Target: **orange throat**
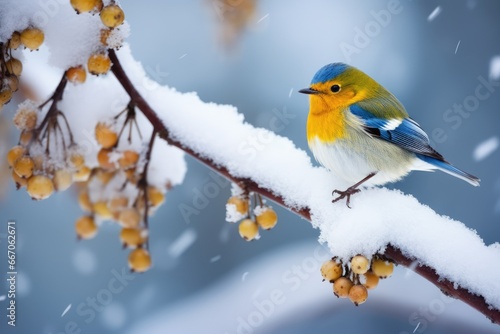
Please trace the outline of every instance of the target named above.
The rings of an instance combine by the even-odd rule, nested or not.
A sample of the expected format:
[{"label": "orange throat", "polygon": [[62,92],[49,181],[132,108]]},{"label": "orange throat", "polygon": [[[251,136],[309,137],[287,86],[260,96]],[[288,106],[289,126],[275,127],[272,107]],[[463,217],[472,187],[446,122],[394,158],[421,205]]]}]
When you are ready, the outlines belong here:
[{"label": "orange throat", "polygon": [[345,120],[343,110],[345,108],[338,106],[329,106],[321,97],[311,96],[310,101],[310,109],[307,121],[307,138],[308,142],[312,142],[316,137],[320,142],[327,143],[331,143],[340,138],[345,137]]}]

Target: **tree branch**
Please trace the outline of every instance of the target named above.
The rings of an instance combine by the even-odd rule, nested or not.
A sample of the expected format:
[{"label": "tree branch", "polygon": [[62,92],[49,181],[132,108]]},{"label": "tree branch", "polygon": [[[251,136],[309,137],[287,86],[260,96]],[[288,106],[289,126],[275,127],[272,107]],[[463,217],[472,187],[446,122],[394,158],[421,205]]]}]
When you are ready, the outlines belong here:
[{"label": "tree branch", "polygon": [[[244,179],[233,177],[225,167],[214,164],[211,160],[201,156],[199,152],[194,151],[180,142],[170,137],[168,130],[161,120],[143,97],[138,92],[128,77],[120,63],[114,50],[110,49],[109,56],[113,64],[112,71],[131,99],[153,126],[154,130],[158,132],[159,136],[171,145],[177,147],[196,159],[203,164],[235,183],[244,183],[249,191],[255,192],[264,196],[282,206],[292,211],[304,219],[310,221],[310,210],[307,208],[292,208],[286,205],[282,197],[275,195],[272,191],[260,187],[257,183],[250,179]],[[461,287],[454,288],[455,284],[449,280],[440,278],[435,269],[425,265],[418,264],[419,260],[408,255],[403,254],[401,250],[391,245],[388,245],[383,255],[397,264],[407,267],[428,280],[441,290],[445,294],[451,297],[461,300],[474,308],[483,314],[496,324],[500,324],[500,310],[491,308],[486,302],[484,297],[473,294]]]}]

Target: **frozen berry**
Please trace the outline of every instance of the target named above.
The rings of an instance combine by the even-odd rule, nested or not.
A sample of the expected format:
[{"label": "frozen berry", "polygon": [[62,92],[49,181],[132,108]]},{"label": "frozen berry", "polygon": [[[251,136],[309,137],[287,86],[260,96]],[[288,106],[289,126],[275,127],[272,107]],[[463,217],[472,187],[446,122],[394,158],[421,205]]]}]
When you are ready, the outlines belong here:
[{"label": "frozen berry", "polygon": [[27,185],[28,180],[25,178],[20,177],[15,171],[12,171],[12,178],[16,185],[16,188],[19,189]]},{"label": "frozen berry", "polygon": [[122,156],[118,159],[118,163],[121,169],[126,169],[130,168],[136,165],[139,159],[139,153],[133,150],[127,150],[122,153]]},{"label": "frozen berry", "polygon": [[77,235],[79,239],[89,239],[93,238],[96,234],[98,228],[94,220],[91,216],[82,216],[77,220],[75,224],[75,228]]},{"label": "frozen berry", "polygon": [[350,290],[349,291],[349,299],[357,306],[364,303],[367,300],[368,296],[368,292],[366,287],[362,285],[358,284],[353,286],[352,286]]},{"label": "frozen berry", "polygon": [[17,49],[21,44],[21,36],[19,32],[15,31],[14,31],[8,43],[8,47],[11,49]]},{"label": "frozen berry", "polygon": [[252,220],[250,219],[245,219],[240,222],[239,227],[239,233],[242,238],[248,241],[254,240],[258,235],[258,224]]},{"label": "frozen berry", "polygon": [[14,164],[13,169],[17,175],[21,177],[22,178],[28,178],[33,174],[34,168],[34,163],[33,159],[29,156],[27,155],[22,155],[19,159],[18,158]]},{"label": "frozen berry", "polygon": [[7,155],[7,161],[10,167],[13,167],[15,162],[26,153],[24,152],[26,151],[24,147],[17,145],[10,149]]},{"label": "frozen berry", "polygon": [[85,182],[89,179],[92,172],[92,170],[87,166],[83,166],[76,171],[73,176],[73,180],[76,182]]},{"label": "frozen berry", "polygon": [[125,18],[125,16],[123,11],[119,6],[115,5],[108,5],[110,6],[106,6],[101,10],[100,14],[100,17],[102,22],[105,26],[110,28],[114,28],[122,24]]},{"label": "frozen berry", "polygon": [[374,259],[372,262],[371,269],[375,275],[376,275],[381,278],[386,278],[392,275],[394,269],[394,265],[392,262],[381,260],[383,259]]},{"label": "frozen berry", "polygon": [[368,271],[370,262],[369,261],[366,257],[361,255],[356,255],[358,256],[354,256],[351,260],[351,270],[356,274],[363,274],[367,272]]},{"label": "frozen berry", "polygon": [[325,261],[321,267],[321,273],[325,280],[326,280],[332,283],[336,280],[342,276],[343,272],[342,263],[338,263],[338,262],[332,259],[332,260]]},{"label": "frozen berry", "polygon": [[86,80],[86,70],[82,67],[84,66],[75,66],[77,67],[72,67],[67,70],[66,72],[66,76],[67,80],[75,84],[81,84],[85,82]]},{"label": "frozen berry", "polygon": [[81,209],[88,212],[92,212],[93,210],[93,205],[90,198],[89,193],[87,190],[83,190],[79,193],[78,200],[79,204]]},{"label": "frozen berry", "polygon": [[54,191],[54,187],[51,179],[43,175],[35,175],[28,179],[27,187],[27,191],[31,198],[35,200],[42,200],[48,198]]},{"label": "frozen berry", "polygon": [[353,285],[353,283],[349,278],[343,277],[341,277],[334,281],[333,288],[334,293],[337,297],[344,298],[345,298],[349,296],[349,291]]},{"label": "frozen berry", "polygon": [[78,14],[88,12],[95,10],[99,10],[102,8],[103,4],[102,5],[102,0],[70,0],[71,6],[75,9]]},{"label": "frozen berry", "polygon": [[53,181],[56,190],[59,191],[63,191],[67,189],[71,186],[73,182],[73,178],[72,173],[67,170],[63,169],[59,169],[54,172]]},{"label": "frozen berry", "polygon": [[378,285],[379,281],[379,277],[371,271],[368,271],[368,272],[361,276],[362,282],[363,285],[368,289],[373,289]]},{"label": "frozen berry", "polygon": [[120,239],[123,245],[127,247],[134,248],[141,246],[145,241],[145,238],[143,237],[143,233],[144,232],[139,229],[133,228],[123,228],[120,233]]},{"label": "frozen berry", "polygon": [[110,155],[113,151],[109,149],[102,148],[98,153],[97,158],[99,164],[101,168],[106,169],[115,169],[116,167],[116,163],[111,161]]},{"label": "frozen berry", "polygon": [[22,44],[26,47],[31,50],[35,50],[39,48],[40,47],[44,40],[44,33],[40,29],[34,28],[28,28],[22,31],[20,36]]},{"label": "frozen berry", "polygon": [[105,54],[94,54],[89,57],[87,64],[88,71],[92,74],[96,75],[105,74],[110,70],[111,66],[111,61],[109,57]]},{"label": "frozen berry", "polygon": [[20,107],[14,116],[13,121],[14,125],[20,130],[29,130],[27,131],[34,129],[37,123],[37,114],[36,110],[30,108],[26,108]]},{"label": "frozen berry", "polygon": [[103,200],[102,200],[95,202],[93,205],[93,211],[95,214],[103,219],[110,219],[113,217],[112,213],[109,208],[107,202]]},{"label": "frozen berry", "polygon": [[151,266],[151,258],[149,253],[146,249],[140,248],[136,248],[129,254],[128,261],[130,269],[135,272],[144,272],[148,270]]},{"label": "frozen berry", "polygon": [[139,225],[141,220],[141,216],[138,210],[134,208],[126,208],[120,212],[118,219],[118,221],[122,227],[129,228],[137,228]]},{"label": "frozen berry", "polygon": [[9,73],[14,75],[19,77],[22,72],[23,66],[21,61],[17,59],[12,57],[5,63],[5,65]]},{"label": "frozen berry", "polygon": [[272,209],[270,208],[266,208],[256,216],[256,220],[259,226],[264,229],[267,230],[271,229],[276,225],[277,221],[277,216],[276,212]]},{"label": "frozen berry", "polygon": [[96,124],[95,131],[95,136],[97,141],[102,147],[107,149],[110,148],[114,147],[117,143],[118,139],[118,134],[113,130],[112,130],[110,126],[104,123],[101,122]]},{"label": "frozen berry", "polygon": [[233,196],[228,199],[227,204],[229,205],[233,205],[236,207],[236,211],[242,215],[247,215],[249,206],[247,198],[243,198],[239,196]]},{"label": "frozen berry", "polygon": [[149,186],[151,187],[148,187],[148,200],[152,207],[156,207],[160,205],[164,202],[165,198],[165,195],[157,188],[153,186]]}]

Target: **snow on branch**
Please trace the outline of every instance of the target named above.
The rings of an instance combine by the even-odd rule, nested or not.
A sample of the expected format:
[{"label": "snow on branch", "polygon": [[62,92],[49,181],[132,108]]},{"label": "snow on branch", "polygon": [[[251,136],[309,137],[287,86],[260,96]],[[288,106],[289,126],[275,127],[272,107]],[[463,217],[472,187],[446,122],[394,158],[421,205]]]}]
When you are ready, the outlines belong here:
[{"label": "snow on branch", "polygon": [[[120,61],[114,51],[110,50],[110,56],[114,64],[112,71],[130,96],[159,133],[170,144],[180,148],[203,163],[235,182],[245,184],[250,191],[257,192],[290,209],[305,219],[310,220],[313,226],[320,230],[320,241],[327,243],[333,255],[346,259],[358,254],[369,254],[382,253],[397,263],[408,267],[432,282],[446,294],[462,300],[474,307],[496,323],[500,323],[500,269],[496,265],[500,259],[500,247],[498,243],[486,246],[477,234],[462,223],[440,215],[414,198],[399,191],[380,188],[367,190],[353,198],[352,205],[355,209],[349,210],[343,203],[331,204],[331,190],[347,186],[325,169],[313,166],[307,153],[299,149],[288,139],[261,128],[256,128],[244,122],[244,118],[234,107],[202,102],[194,93],[182,94],[165,87],[159,87],[152,91],[144,88],[145,73],[126,49],[120,52]],[[250,142],[264,138],[261,143],[262,150],[250,149]]]}]

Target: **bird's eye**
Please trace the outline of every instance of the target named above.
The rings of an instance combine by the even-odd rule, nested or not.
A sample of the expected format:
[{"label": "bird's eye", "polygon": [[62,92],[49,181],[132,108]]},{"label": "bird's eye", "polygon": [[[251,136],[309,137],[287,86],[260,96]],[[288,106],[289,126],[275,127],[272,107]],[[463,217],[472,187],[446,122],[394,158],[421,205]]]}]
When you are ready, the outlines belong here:
[{"label": "bird's eye", "polygon": [[336,84],[331,86],[331,91],[334,93],[338,93],[340,90],[340,86]]}]

